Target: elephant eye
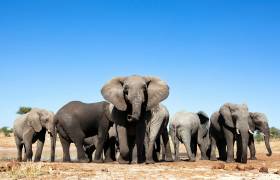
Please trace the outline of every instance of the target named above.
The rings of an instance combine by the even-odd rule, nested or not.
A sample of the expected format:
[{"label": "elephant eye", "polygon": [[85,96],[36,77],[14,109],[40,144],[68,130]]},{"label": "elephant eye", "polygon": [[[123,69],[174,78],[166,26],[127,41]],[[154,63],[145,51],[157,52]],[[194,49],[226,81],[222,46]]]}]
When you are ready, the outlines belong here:
[{"label": "elephant eye", "polygon": [[128,92],[128,88],[129,87],[125,86],[123,91],[125,95],[126,94],[127,96]]}]

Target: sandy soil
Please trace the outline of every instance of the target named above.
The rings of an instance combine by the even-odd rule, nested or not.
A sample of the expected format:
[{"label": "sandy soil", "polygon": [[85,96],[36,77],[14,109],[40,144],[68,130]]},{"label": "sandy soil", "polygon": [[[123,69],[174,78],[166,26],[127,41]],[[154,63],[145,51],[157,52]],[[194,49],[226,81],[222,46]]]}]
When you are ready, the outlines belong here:
[{"label": "sandy soil", "polygon": [[[280,170],[280,141],[272,141],[271,143],[273,154],[270,158],[265,155],[266,151],[264,143],[257,143],[256,146],[258,160],[250,161],[246,164],[230,163],[226,163],[219,161],[204,161],[198,160],[199,154],[196,162],[188,162],[185,158],[185,151],[183,147],[180,147],[182,154],[180,162],[165,162],[148,165],[144,164],[128,165],[120,165],[116,163],[97,164],[91,163],[61,163],[62,151],[60,144],[60,142],[57,142],[56,157],[56,163],[48,163],[50,146],[47,138],[42,158],[44,162],[36,163],[18,163],[14,161],[16,154],[16,150],[13,137],[6,138],[2,137],[0,139],[0,179],[82,179],[162,179],[280,179],[280,175],[275,173]],[[71,158],[75,160],[76,156],[75,147],[71,144]],[[33,149],[33,152],[36,148],[36,144]]]}]

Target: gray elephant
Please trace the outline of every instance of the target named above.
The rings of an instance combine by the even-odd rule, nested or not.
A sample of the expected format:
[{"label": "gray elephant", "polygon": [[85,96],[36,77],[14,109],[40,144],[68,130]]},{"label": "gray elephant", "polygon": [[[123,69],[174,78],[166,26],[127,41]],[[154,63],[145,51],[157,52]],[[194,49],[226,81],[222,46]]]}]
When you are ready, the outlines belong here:
[{"label": "gray elephant", "polygon": [[234,162],[234,142],[237,141],[237,162],[247,163],[247,150],[249,139],[249,134],[253,134],[249,127],[249,118],[250,118],[247,105],[243,104],[239,105],[239,104],[226,103],[220,108],[219,112],[215,112],[211,117],[210,131],[211,143],[211,155],[210,160],[216,160],[216,156],[215,152],[217,147],[218,147],[220,159],[229,162]]},{"label": "gray elephant", "polygon": [[88,162],[84,149],[85,142],[83,141],[88,137],[97,136],[97,142],[94,160],[94,162],[99,163],[103,162],[102,155],[104,144],[106,141],[108,132],[113,123],[110,119],[109,103],[104,101],[95,103],[85,103],[78,101],[72,101],[63,106],[56,114],[54,119],[58,134],[62,145],[63,151],[63,161],[66,162],[71,161],[69,151],[70,143],[74,143],[77,149],[78,161],[83,162]]},{"label": "gray elephant", "polygon": [[169,126],[169,131],[171,138],[173,142],[175,155],[175,161],[179,161],[179,142],[183,143],[186,149],[188,157],[189,157],[189,161],[195,161],[195,158],[197,150],[197,145],[199,146],[201,153],[201,158],[202,160],[209,159],[207,156],[207,151],[209,147],[210,144],[209,139],[209,132],[208,134],[209,126],[209,118],[206,113],[205,113],[201,111],[197,113],[194,113],[182,111],[175,114],[171,121],[170,125]]},{"label": "gray elephant", "polygon": [[158,78],[152,77],[146,77],[135,75],[131,76],[125,77],[120,77],[114,78],[103,86],[101,92],[103,96],[107,101],[111,102],[114,106],[112,110],[111,116],[117,128],[118,137],[119,141],[120,155],[118,159],[119,163],[139,163],[144,162],[143,156],[143,149],[145,136],[146,126],[146,122],[150,121],[151,115],[151,109],[158,105],[162,101],[168,97],[169,93],[169,88],[167,84],[163,81]]},{"label": "gray elephant", "polygon": [[[159,151],[161,147],[162,149],[162,161],[173,161],[172,157],[169,139],[168,133],[167,126],[169,122],[169,113],[167,109],[164,105],[160,104],[151,109],[151,116],[150,121],[147,122],[146,132],[145,139],[146,159],[146,163],[154,163],[155,159],[158,160],[158,156],[155,157],[155,151]],[[155,148],[156,139],[158,142],[162,141],[161,143],[157,143],[157,150]]]},{"label": "gray elephant", "polygon": [[[268,151],[267,156],[271,156],[272,155],[272,151],[270,145],[270,140],[269,142],[270,136],[270,131],[267,118],[265,114],[264,113],[254,112],[250,112],[249,126],[250,126],[251,131],[258,131],[262,133],[263,134],[266,147],[267,151]],[[256,155],[256,153],[254,141],[254,136],[251,134],[249,138],[250,160],[255,160],[257,159],[255,155]]]},{"label": "gray elephant", "polygon": [[[116,161],[116,155],[117,137],[115,124],[109,129],[107,141],[106,139],[104,146],[104,150],[105,162],[111,162]],[[93,161],[92,160],[92,155],[93,153],[96,149],[98,141],[98,136],[96,135],[94,136],[85,138],[84,141],[84,149],[89,159],[89,162]]]},{"label": "gray elephant", "polygon": [[[54,113],[43,109],[36,108],[32,108],[31,111],[25,114],[18,117],[14,122],[14,127],[13,125],[15,140],[16,144],[18,153],[17,158],[18,161],[26,160],[31,162],[33,154],[32,149],[32,144],[36,142],[37,140],[37,148],[34,160],[36,162],[41,160],[41,156],[45,140],[45,135],[47,130],[50,133],[51,137],[51,141],[52,145],[54,142],[53,140],[56,135],[55,130],[53,126]],[[25,151],[24,155],[24,159],[22,159],[22,149],[24,147]],[[51,161],[54,157],[54,154],[51,154]]]}]

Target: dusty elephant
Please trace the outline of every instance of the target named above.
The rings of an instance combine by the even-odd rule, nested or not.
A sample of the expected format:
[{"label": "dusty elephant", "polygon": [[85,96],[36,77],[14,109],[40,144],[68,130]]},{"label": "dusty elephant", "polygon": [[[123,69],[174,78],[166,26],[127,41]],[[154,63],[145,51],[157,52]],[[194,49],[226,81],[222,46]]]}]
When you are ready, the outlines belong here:
[{"label": "dusty elephant", "polygon": [[[87,144],[83,141],[88,137],[97,136],[96,150],[94,160],[94,162],[99,163],[103,162],[102,155],[104,144],[106,140],[109,128],[114,124],[110,120],[110,116],[109,103],[104,101],[95,103],[89,103],[89,104],[78,101],[72,101],[63,106],[56,114],[54,120],[60,140],[62,145],[63,151],[63,162],[71,161],[69,151],[70,143],[74,143],[77,149],[77,154],[79,162],[88,162],[84,149],[84,144]],[[56,148],[52,148],[53,150]]]},{"label": "dusty elephant", "polygon": [[[268,151],[267,156],[271,156],[272,155],[272,151],[270,145],[270,131],[267,118],[265,114],[264,113],[254,112],[250,112],[250,116],[249,123],[250,128],[254,133],[254,131],[258,131],[262,133],[263,134],[266,147],[267,151]],[[254,137],[252,133],[249,138],[249,142],[250,158],[251,160],[255,160],[257,159],[255,155],[256,155],[255,145],[254,142]]]},{"label": "dusty elephant", "polygon": [[228,162],[234,162],[234,142],[237,141],[237,162],[247,163],[247,150],[249,139],[249,134],[253,134],[249,127],[249,114],[247,105],[243,104],[242,105],[229,103],[227,103],[220,107],[219,112],[215,112],[211,117],[210,131],[211,143],[211,155],[210,160],[216,160],[216,156],[215,152],[217,146],[218,148],[220,157],[219,158]]},{"label": "dusty elephant", "polygon": [[[158,156],[155,156],[155,151],[159,152],[161,147],[162,151],[162,155],[161,160],[164,161],[173,161],[171,151],[168,133],[167,126],[169,122],[169,113],[167,109],[164,105],[160,104],[151,109],[151,116],[150,121],[147,121],[146,133],[145,138],[145,145],[146,155],[145,160],[146,158],[146,163],[154,163],[155,160],[158,160]],[[157,139],[157,149],[155,149],[155,145]]]},{"label": "dusty elephant", "polygon": [[146,77],[135,75],[131,76],[125,77],[120,77],[114,78],[103,86],[101,92],[104,98],[113,104],[114,106],[112,110],[111,116],[117,128],[118,137],[119,141],[120,155],[118,159],[119,163],[140,163],[144,161],[143,156],[143,150],[146,128],[146,122],[150,121],[151,115],[151,109],[156,106],[162,101],[168,97],[169,93],[169,88],[167,84],[163,81],[158,78],[152,77]]},{"label": "dusty elephant", "polygon": [[[32,149],[32,144],[36,142],[37,140],[37,148],[35,156],[34,161],[40,161],[43,148],[45,140],[45,135],[46,131],[48,131],[51,137],[51,141],[52,145],[55,141],[53,140],[56,135],[55,128],[53,127],[53,123],[54,113],[43,109],[36,108],[32,108],[31,111],[25,114],[18,117],[15,121],[13,126],[15,139],[16,144],[18,153],[17,158],[18,161],[22,161],[22,148],[24,147],[25,151],[24,156],[24,161],[26,160],[31,161],[32,159],[33,154]],[[51,154],[51,162],[54,158],[54,154]]]},{"label": "dusty elephant", "polygon": [[210,143],[209,140],[209,118],[206,113],[205,113],[201,111],[197,113],[186,112],[182,111],[175,114],[172,118],[171,122],[169,126],[169,132],[174,145],[175,161],[179,160],[179,142],[183,143],[186,149],[189,159],[189,161],[195,161],[195,158],[197,150],[197,145],[199,146],[201,153],[201,159],[204,160],[209,159],[207,156],[207,151],[209,148]]}]

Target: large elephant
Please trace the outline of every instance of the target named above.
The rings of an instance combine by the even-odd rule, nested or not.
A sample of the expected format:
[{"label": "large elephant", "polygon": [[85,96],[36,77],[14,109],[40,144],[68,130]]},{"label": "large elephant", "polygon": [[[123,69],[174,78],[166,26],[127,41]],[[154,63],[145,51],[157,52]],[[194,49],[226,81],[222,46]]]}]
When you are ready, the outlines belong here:
[{"label": "large elephant", "polygon": [[74,143],[77,149],[77,157],[80,162],[88,162],[84,149],[84,143],[85,138],[90,137],[97,135],[97,144],[95,153],[94,162],[99,163],[103,162],[102,156],[103,148],[104,144],[106,140],[109,128],[114,124],[110,120],[110,116],[109,103],[104,101],[95,103],[89,103],[89,104],[78,101],[72,101],[63,106],[55,115],[55,124],[59,135],[63,150],[63,162],[71,161],[69,151],[70,143]]},{"label": "large elephant", "polygon": [[113,104],[114,106],[112,110],[111,116],[116,125],[117,129],[118,137],[119,141],[120,155],[118,159],[119,163],[140,163],[144,161],[143,156],[143,148],[145,136],[146,126],[146,122],[150,120],[151,116],[151,109],[156,106],[162,101],[168,97],[169,93],[169,88],[167,84],[163,81],[158,78],[152,77],[146,77],[135,75],[131,76],[125,77],[118,77],[114,78],[103,86],[101,92],[104,98]]},{"label": "large elephant", "polygon": [[[169,138],[168,133],[167,126],[169,122],[169,113],[167,109],[164,105],[160,104],[151,109],[151,116],[150,121],[147,122],[146,132],[145,139],[146,161],[146,163],[154,163],[155,153],[155,144],[156,140],[158,141],[157,146],[157,151],[160,151],[160,146],[162,150],[162,156],[161,160],[164,161],[173,161],[172,157]],[[156,160],[158,160],[158,158],[156,155]],[[161,143],[159,142],[162,141]]]},{"label": "large elephant", "polygon": [[169,126],[169,132],[174,146],[175,160],[178,161],[179,159],[179,142],[183,143],[186,149],[188,157],[189,157],[189,161],[195,161],[195,158],[197,150],[197,145],[199,146],[201,153],[201,159],[204,160],[209,159],[207,156],[207,151],[209,147],[210,144],[209,139],[209,118],[206,113],[205,113],[201,111],[197,113],[194,113],[182,111],[183,112],[177,112],[172,119],[171,122]]},{"label": "large elephant", "polygon": [[234,162],[234,142],[237,141],[237,162],[247,163],[247,150],[249,139],[249,134],[253,134],[249,127],[249,114],[247,105],[243,104],[238,104],[226,103],[220,108],[219,112],[214,113],[211,117],[210,133],[211,139],[211,155],[210,160],[216,160],[215,150],[217,146],[219,151],[220,159],[229,162]]},{"label": "large elephant", "polygon": [[[16,144],[18,153],[17,158],[18,161],[26,160],[31,161],[32,159],[33,154],[32,149],[32,144],[36,142],[37,140],[37,148],[34,160],[35,162],[40,161],[43,148],[45,140],[45,135],[47,130],[48,131],[51,137],[51,141],[52,145],[54,142],[53,140],[56,135],[55,130],[53,126],[54,113],[43,109],[36,108],[32,108],[31,111],[25,114],[18,117],[15,121],[13,126],[15,139]],[[22,159],[22,149],[24,147],[25,151],[24,155],[24,159]],[[51,154],[51,161],[53,157],[53,154]]]},{"label": "large elephant", "polygon": [[[106,140],[104,144],[104,150],[105,162],[111,162],[116,161],[116,154],[117,138],[115,125],[111,126],[108,133],[108,137]],[[92,155],[93,153],[96,149],[98,141],[98,136],[96,135],[94,136],[85,138],[84,141],[84,149],[89,159],[89,162],[93,161],[92,160]]]},{"label": "large elephant", "polygon": [[[257,130],[263,134],[266,147],[267,151],[268,151],[267,156],[271,156],[272,155],[272,151],[270,145],[270,140],[269,142],[270,136],[270,131],[267,118],[265,114],[257,112],[250,112],[250,116],[249,123],[250,129],[253,131]],[[254,136],[252,135],[250,135],[249,140],[250,158],[252,160],[256,160],[256,153],[254,141]]]}]

